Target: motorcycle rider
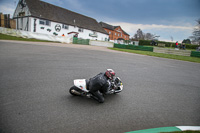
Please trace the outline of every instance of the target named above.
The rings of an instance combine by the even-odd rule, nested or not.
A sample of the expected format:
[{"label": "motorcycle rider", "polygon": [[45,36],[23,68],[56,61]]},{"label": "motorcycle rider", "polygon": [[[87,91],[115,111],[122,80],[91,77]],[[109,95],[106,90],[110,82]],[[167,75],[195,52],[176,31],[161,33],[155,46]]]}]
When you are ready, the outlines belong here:
[{"label": "motorcycle rider", "polygon": [[90,97],[96,100],[101,103],[105,102],[104,101],[104,97],[103,94],[107,94],[112,93],[113,90],[112,89],[110,90],[111,83],[111,79],[112,81],[113,79],[115,75],[115,74],[114,70],[110,69],[107,69],[105,73],[100,73],[94,77],[90,79],[88,85],[89,83],[89,90],[92,95],[88,96],[89,97]]}]

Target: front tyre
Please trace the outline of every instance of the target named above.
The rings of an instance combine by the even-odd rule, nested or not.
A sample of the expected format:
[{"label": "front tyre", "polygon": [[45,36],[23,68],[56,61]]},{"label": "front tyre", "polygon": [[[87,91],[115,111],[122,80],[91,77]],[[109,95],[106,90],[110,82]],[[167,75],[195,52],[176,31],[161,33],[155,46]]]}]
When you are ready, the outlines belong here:
[{"label": "front tyre", "polygon": [[120,93],[122,90],[122,89],[118,87],[119,88],[115,90],[114,94]]}]

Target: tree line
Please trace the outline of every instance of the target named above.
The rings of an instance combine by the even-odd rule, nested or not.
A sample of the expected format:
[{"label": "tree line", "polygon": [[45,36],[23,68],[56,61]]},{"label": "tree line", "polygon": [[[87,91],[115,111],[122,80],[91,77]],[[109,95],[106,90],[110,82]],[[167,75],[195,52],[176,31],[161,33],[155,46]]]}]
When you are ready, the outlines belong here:
[{"label": "tree line", "polygon": [[157,37],[160,37],[155,35],[154,34],[150,33],[145,33],[140,29],[139,28],[131,39],[134,40],[157,40]]}]

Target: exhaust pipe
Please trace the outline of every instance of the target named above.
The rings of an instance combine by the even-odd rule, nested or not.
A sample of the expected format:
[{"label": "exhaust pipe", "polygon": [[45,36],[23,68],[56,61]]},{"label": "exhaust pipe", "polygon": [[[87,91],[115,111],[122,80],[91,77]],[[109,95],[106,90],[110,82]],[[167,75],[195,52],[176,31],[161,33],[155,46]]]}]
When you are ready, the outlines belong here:
[{"label": "exhaust pipe", "polygon": [[75,90],[71,90],[71,92],[77,95],[81,95],[81,93]]}]

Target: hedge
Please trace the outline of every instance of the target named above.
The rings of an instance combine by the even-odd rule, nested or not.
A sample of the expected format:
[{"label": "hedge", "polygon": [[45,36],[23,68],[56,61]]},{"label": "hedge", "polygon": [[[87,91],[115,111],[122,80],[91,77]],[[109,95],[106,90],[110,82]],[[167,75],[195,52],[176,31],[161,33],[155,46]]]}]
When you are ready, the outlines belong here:
[{"label": "hedge", "polygon": [[143,45],[141,46],[145,45],[150,46],[151,45],[151,41],[149,40],[139,40],[139,45]]},{"label": "hedge", "polygon": [[187,48],[190,49],[195,49],[199,46],[198,45],[186,44],[185,43],[186,47],[187,50]]},{"label": "hedge", "polygon": [[[139,40],[139,45],[143,45],[150,46],[151,44],[151,40]],[[155,41],[158,43],[166,44],[165,45],[165,47],[170,47],[172,43],[172,46],[175,46],[175,43],[167,42],[159,41]]]}]

